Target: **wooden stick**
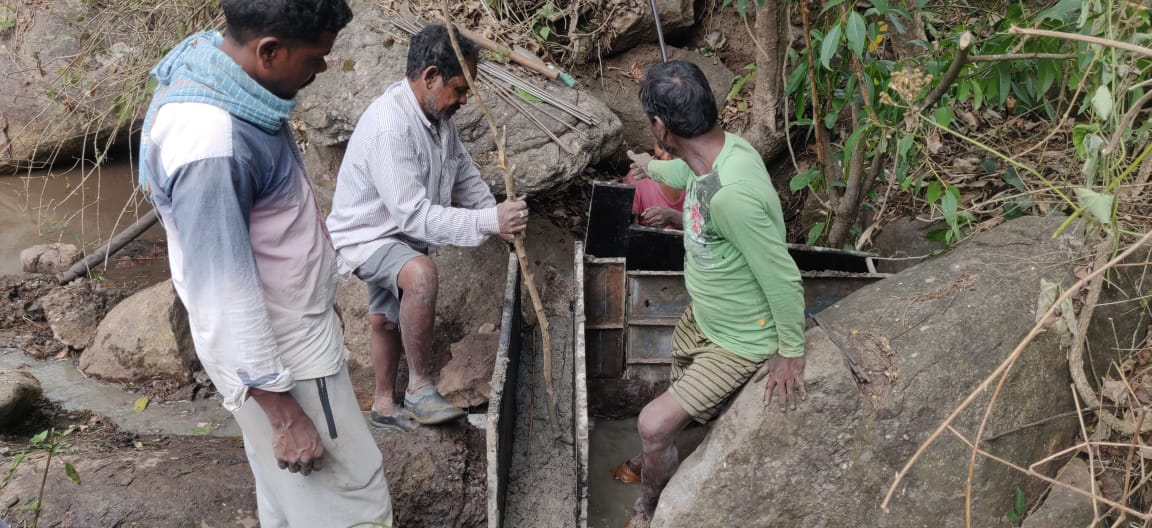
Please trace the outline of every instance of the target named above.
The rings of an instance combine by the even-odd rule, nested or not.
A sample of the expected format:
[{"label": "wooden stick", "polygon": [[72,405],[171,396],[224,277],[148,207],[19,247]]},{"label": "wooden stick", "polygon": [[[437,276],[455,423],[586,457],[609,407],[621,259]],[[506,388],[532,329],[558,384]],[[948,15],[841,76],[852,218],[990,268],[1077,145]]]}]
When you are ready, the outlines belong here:
[{"label": "wooden stick", "polygon": [[154,209],[143,216],[135,223],[114,237],[104,246],[75,264],[68,270],[56,275],[57,282],[62,285],[67,283],[87,273],[92,268],[109,256],[113,255],[141,234],[157,223],[158,218]]},{"label": "wooden stick", "polygon": [[[514,247],[521,270],[523,281],[527,287],[541,333],[545,387],[548,398],[547,407],[550,425],[554,438],[560,438],[556,399],[553,379],[551,339],[548,322],[529,264],[522,234],[514,238]],[[506,133],[502,137],[498,134],[495,120],[489,108],[479,96],[475,98],[484,114],[496,144],[498,152],[499,166],[502,170],[507,196],[511,201],[515,196],[515,183],[513,177],[514,166],[508,166],[505,149]],[[462,72],[472,92],[477,93],[476,82],[468,68],[458,42],[454,26],[449,18],[448,2],[444,0],[442,4],[442,14],[452,46],[461,65]]]},{"label": "wooden stick", "polygon": [[[548,67],[537,57],[527,57],[521,52],[499,44],[481,35],[471,31],[463,27],[453,28],[461,35],[483,48],[498,54],[525,68],[540,74],[552,80],[559,80],[570,87],[574,87],[574,80],[569,76],[558,70]],[[447,12],[443,16],[448,17]]]}]

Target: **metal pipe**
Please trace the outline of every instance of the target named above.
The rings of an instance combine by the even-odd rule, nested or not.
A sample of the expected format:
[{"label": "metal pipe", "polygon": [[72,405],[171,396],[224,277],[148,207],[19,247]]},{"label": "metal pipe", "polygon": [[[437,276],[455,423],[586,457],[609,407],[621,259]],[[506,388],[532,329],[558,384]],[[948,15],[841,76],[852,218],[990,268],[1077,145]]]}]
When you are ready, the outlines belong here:
[{"label": "metal pipe", "polygon": [[658,38],[662,61],[667,62],[668,58],[665,41],[663,33],[662,26],[658,9],[657,0],[651,0],[650,2]]}]

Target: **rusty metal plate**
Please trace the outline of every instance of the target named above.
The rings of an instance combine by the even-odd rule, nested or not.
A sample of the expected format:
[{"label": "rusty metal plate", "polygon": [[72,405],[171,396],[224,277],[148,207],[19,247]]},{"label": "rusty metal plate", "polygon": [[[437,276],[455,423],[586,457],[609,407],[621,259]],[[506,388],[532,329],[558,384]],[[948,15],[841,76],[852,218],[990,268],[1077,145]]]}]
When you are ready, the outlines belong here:
[{"label": "rusty metal plate", "polygon": [[666,364],[671,362],[672,335],[678,318],[660,321],[664,324],[642,325],[630,324],[627,329],[625,345],[626,345],[626,359],[629,364]]},{"label": "rusty metal plate", "polygon": [[589,379],[614,379],[622,377],[624,370],[624,329],[597,330],[587,329],[585,339],[587,375]]},{"label": "rusty metal plate", "polygon": [[625,265],[622,258],[618,262],[602,259],[586,261],[584,279],[586,329],[623,328],[625,323],[626,277]]},{"label": "rusty metal plate", "polygon": [[645,319],[660,318],[673,318],[673,325],[682,315],[690,301],[684,282],[683,273],[671,273],[651,274],[630,272],[628,278],[628,305],[627,316],[629,324]]}]

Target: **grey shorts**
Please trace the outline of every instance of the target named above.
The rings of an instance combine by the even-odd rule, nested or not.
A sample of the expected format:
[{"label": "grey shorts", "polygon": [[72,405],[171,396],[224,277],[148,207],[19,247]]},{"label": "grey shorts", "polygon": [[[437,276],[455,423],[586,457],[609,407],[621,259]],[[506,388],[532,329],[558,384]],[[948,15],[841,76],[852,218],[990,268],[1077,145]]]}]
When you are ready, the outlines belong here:
[{"label": "grey shorts", "polygon": [[401,292],[397,283],[398,275],[405,264],[413,258],[427,255],[405,244],[397,242],[388,244],[376,250],[370,258],[353,272],[368,285],[369,314],[385,315],[390,322],[399,323]]}]

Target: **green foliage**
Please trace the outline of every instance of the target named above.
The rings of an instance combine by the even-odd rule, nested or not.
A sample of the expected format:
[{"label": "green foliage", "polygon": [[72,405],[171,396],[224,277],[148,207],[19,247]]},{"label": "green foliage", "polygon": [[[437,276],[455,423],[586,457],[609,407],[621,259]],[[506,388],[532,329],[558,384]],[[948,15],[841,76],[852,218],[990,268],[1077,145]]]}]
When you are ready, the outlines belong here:
[{"label": "green foliage", "polygon": [[1017,486],[1014,493],[1014,501],[1013,510],[1006,512],[1005,516],[1010,523],[1017,524],[1022,522],[1027,512],[1027,507],[1023,491]]},{"label": "green foliage", "polygon": [[531,24],[533,28],[533,35],[538,38],[541,43],[547,42],[551,36],[555,33],[554,23],[564,17],[564,12],[551,2],[549,1],[536,10],[531,19]]},{"label": "green foliage", "polygon": [[745,65],[743,69],[746,73],[735,78],[729,91],[726,97],[726,100],[732,100],[738,97],[744,89],[748,82],[754,78],[756,71],[756,63],[751,63],[746,65]]},{"label": "green foliage", "polygon": [[[1059,38],[1013,34],[1011,28],[1038,28],[1148,46],[1152,39],[1152,14],[1144,4],[1117,0],[1057,0],[1038,10],[1019,0],[1010,1],[1002,14],[968,17],[960,27],[947,27],[919,0],[908,9],[888,0],[858,4],[852,0],[825,1],[820,12],[809,12],[804,45],[789,48],[787,58],[791,71],[785,83],[791,126],[810,138],[828,138],[824,157],[815,168],[799,171],[789,183],[793,192],[805,189],[824,197],[825,217],[807,233],[811,243],[838,232],[839,201],[853,181],[850,167],[869,167],[879,161],[878,182],[890,181],[948,224],[933,236],[944,243],[957,242],[964,227],[979,220],[965,205],[969,200],[948,174],[936,174],[933,163],[924,163],[925,154],[937,151],[948,136],[982,152],[980,179],[990,179],[998,185],[992,199],[1002,217],[1059,213],[1080,217],[1117,229],[1122,200],[1118,191],[1144,158],[1152,154],[1152,120],[1139,119],[1132,106],[1152,88],[1152,59],[1111,47]],[[1056,138],[1065,115],[1072,118],[1071,138],[1081,165],[1079,174],[1051,174],[1029,166],[1012,154],[964,135],[959,129],[972,130],[975,115],[995,129],[1012,117],[1050,123]],[[925,52],[914,58],[896,62],[882,45],[891,33],[904,32],[914,16],[922,20],[932,43],[916,42]],[[967,30],[976,36],[970,55],[982,59],[965,63],[953,84],[938,86],[956,56],[959,35]],[[924,101],[927,94],[942,89],[939,100]],[[751,2],[733,2],[742,15]],[[871,187],[864,185],[858,194],[866,197]],[[837,246],[845,240],[827,240]]]},{"label": "green foliage", "polygon": [[[34,512],[34,517],[32,523],[33,528],[37,526],[42,513],[43,498],[46,490],[47,478],[53,458],[69,450],[69,446],[63,441],[75,430],[71,427],[62,431],[50,429],[41,432],[30,438],[26,449],[15,456],[7,471],[4,479],[0,484],[0,488],[6,487],[20,466],[27,461],[30,453],[39,452],[45,454],[45,463],[40,486],[37,498],[22,506],[22,510]],[[81,479],[78,472],[72,464],[64,462],[64,470],[66,477],[77,485],[81,485]]]}]

